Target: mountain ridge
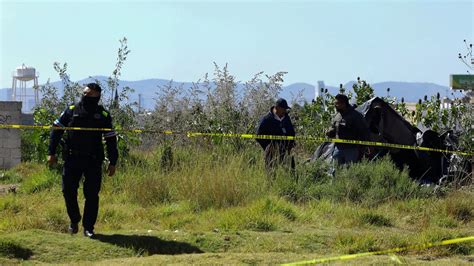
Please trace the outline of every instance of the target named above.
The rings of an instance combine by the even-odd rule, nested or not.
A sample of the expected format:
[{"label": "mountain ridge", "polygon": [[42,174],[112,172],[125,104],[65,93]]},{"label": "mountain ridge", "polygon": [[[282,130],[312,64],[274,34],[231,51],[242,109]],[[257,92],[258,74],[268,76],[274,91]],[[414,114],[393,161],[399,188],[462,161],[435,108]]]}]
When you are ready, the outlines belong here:
[{"label": "mountain ridge", "polygon": [[[399,99],[404,98],[406,102],[415,102],[422,98],[426,95],[430,96],[439,93],[443,97],[447,96],[453,92],[448,87],[429,82],[384,81],[383,82],[369,83],[374,90],[376,96],[387,96],[387,88],[390,88],[389,96]],[[131,94],[130,101],[138,101],[138,95],[141,94],[143,107],[147,109],[153,109],[154,105],[154,99],[160,87],[169,84],[170,82],[174,85],[178,85],[182,84],[183,88],[188,88],[192,86],[193,82],[177,81],[167,79],[153,78],[138,80],[119,80],[119,88],[128,86],[136,91]],[[285,98],[290,101],[300,94],[299,102],[305,101],[310,102],[315,96],[315,90],[316,86],[306,82],[296,82],[291,84],[282,86],[282,90],[279,96]],[[76,81],[80,84],[85,84],[92,82],[96,79],[106,84],[108,77],[104,76],[94,76]],[[0,100],[8,100],[10,92],[8,87],[0,90]],[[329,85],[325,86],[331,94],[337,94],[339,91],[339,86],[334,86]],[[342,85],[348,91],[352,91],[352,85],[357,81],[348,81]],[[60,90],[64,87],[61,81],[55,81],[49,83]],[[243,92],[244,84],[245,83],[237,83],[238,92]]]}]

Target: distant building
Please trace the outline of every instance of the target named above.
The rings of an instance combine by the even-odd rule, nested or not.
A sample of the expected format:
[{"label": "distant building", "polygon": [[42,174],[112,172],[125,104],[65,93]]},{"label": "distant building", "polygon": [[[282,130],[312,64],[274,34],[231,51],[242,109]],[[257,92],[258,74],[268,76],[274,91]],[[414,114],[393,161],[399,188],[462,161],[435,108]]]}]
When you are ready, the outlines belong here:
[{"label": "distant building", "polygon": [[454,75],[450,75],[450,86],[452,90],[457,90],[465,92],[467,99],[465,100],[471,102],[469,103],[474,103],[474,75],[472,74],[465,75],[463,74],[452,74]]}]

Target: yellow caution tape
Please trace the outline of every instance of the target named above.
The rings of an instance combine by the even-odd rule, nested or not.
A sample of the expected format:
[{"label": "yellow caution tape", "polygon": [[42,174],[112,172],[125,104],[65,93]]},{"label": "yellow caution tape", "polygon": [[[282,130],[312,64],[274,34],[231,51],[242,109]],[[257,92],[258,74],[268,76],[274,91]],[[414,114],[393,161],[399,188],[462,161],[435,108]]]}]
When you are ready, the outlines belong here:
[{"label": "yellow caution tape", "polygon": [[123,131],[139,133],[145,133],[146,131],[147,130],[136,129],[116,130],[109,128],[95,128],[73,127],[64,127],[50,126],[28,125],[13,125],[3,124],[5,125],[0,125],[0,129],[31,129],[52,130],[59,130],[80,131],[100,131],[104,132],[117,131]]},{"label": "yellow caution tape", "polygon": [[[123,132],[144,133],[155,133],[169,135],[180,135],[184,134],[188,137],[226,137],[248,139],[288,140],[309,141],[322,143],[323,142],[328,142],[348,144],[369,146],[390,148],[425,151],[432,152],[450,153],[468,156],[474,155],[472,152],[455,151],[446,149],[437,149],[433,148],[407,145],[399,144],[368,141],[352,140],[316,137],[310,136],[287,136],[267,135],[245,134],[221,133],[185,132],[187,133],[179,132],[174,132],[169,130],[163,131],[136,129],[120,129],[115,131]],[[114,131],[112,128],[92,128],[70,127],[43,126],[33,125],[11,125],[6,124],[0,125],[0,129],[27,129],[58,130],[92,131]]]},{"label": "yellow caution tape", "polygon": [[281,140],[291,140],[321,142],[328,142],[349,144],[370,146],[391,148],[426,151],[446,153],[450,153],[468,156],[474,154],[469,152],[456,151],[445,149],[438,149],[432,148],[390,143],[375,142],[369,141],[349,140],[343,139],[325,138],[309,136],[282,136],[266,135],[244,134],[215,133],[210,133],[188,132],[187,135],[189,137],[208,136],[206,137],[230,137],[248,139],[258,139]]},{"label": "yellow caution tape", "polygon": [[310,260],[291,263],[283,264],[281,265],[293,266],[300,265],[317,264],[330,262],[334,261],[347,260],[368,256],[388,254],[400,252],[410,250],[419,250],[437,246],[441,246],[454,244],[464,242],[470,241],[474,241],[474,236],[467,236],[469,237],[458,238],[441,241],[437,242],[421,244],[408,246],[404,247],[394,248],[386,250],[380,251],[368,252],[353,254],[338,256],[316,259]]}]

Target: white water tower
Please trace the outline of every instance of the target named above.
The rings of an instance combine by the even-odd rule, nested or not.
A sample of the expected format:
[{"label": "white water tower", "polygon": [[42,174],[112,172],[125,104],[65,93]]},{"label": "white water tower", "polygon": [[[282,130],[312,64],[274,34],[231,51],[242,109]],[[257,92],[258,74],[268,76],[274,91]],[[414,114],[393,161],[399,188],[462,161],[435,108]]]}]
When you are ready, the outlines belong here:
[{"label": "white water tower", "polygon": [[320,90],[325,88],[325,84],[324,81],[318,81],[317,83],[317,87],[315,89],[315,95],[314,100],[318,99],[316,98],[323,95],[324,94]]},{"label": "white water tower", "polygon": [[[38,83],[38,78],[39,74],[35,68],[23,65],[17,68],[12,74],[12,101],[21,101],[26,103],[26,99],[30,97],[34,97],[34,105],[38,104],[39,100]],[[26,90],[28,82],[33,81],[33,89],[34,95],[28,95]]]}]

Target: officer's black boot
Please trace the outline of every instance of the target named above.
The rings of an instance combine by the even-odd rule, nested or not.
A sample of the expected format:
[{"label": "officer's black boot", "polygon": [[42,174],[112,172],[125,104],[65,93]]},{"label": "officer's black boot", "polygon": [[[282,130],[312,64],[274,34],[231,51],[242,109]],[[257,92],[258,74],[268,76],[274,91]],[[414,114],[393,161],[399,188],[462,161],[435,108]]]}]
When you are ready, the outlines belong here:
[{"label": "officer's black boot", "polygon": [[74,234],[78,233],[78,223],[71,223],[69,226],[68,231],[70,234]]},{"label": "officer's black boot", "polygon": [[95,234],[93,230],[87,229],[84,228],[84,233],[83,231],[84,236],[91,238],[93,238]]}]

